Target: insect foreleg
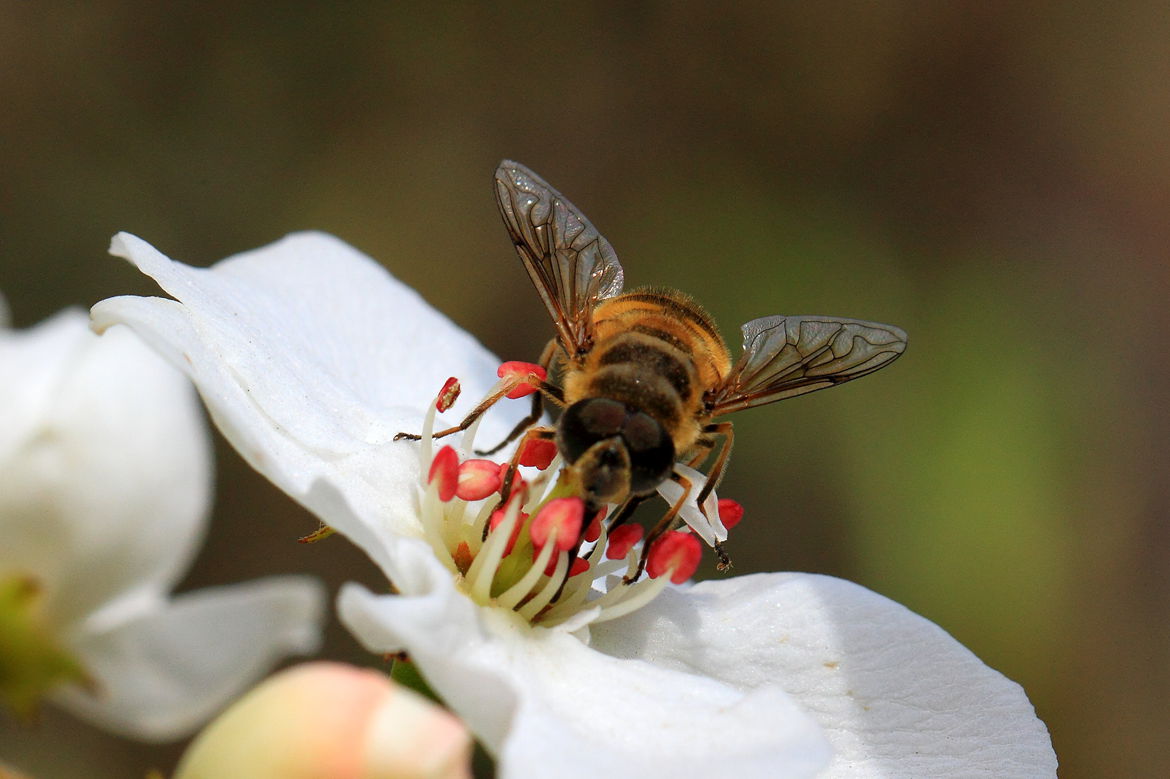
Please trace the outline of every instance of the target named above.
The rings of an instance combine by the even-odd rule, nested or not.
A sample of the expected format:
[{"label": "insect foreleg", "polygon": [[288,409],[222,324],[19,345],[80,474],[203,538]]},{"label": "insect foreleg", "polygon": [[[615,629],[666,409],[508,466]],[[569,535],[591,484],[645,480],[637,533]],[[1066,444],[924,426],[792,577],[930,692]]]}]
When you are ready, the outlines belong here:
[{"label": "insect foreleg", "polygon": [[679,497],[670,507],[666,513],[654,526],[644,540],[637,568],[634,574],[627,576],[622,580],[626,584],[631,584],[639,578],[645,569],[650,551],[654,543],[675,525],[679,513],[693,487],[693,482],[687,477],[677,472],[671,472],[670,478],[684,489]]},{"label": "insect foreleg", "polygon": [[[477,419],[510,391],[512,387],[505,386],[498,388],[485,398],[474,408],[469,413],[458,425],[433,433],[431,438],[438,439],[468,429]],[[400,432],[394,436],[393,440],[420,440],[422,435]]]},{"label": "insect foreleg", "polygon": [[[529,439],[554,440],[556,433],[555,429],[548,427],[530,427],[525,433],[509,462],[509,466],[504,476],[500,491],[500,499],[494,509],[503,509],[507,504],[512,492],[513,485],[518,475],[519,459]],[[487,537],[490,527],[490,523],[484,525],[483,540]]]},{"label": "insect foreleg", "polygon": [[693,455],[685,462],[689,467],[697,469],[710,455],[711,450],[715,447],[715,441],[711,439],[700,438],[692,447]]},{"label": "insect foreleg", "polygon": [[642,503],[649,499],[652,496],[631,496],[624,501],[617,509],[612,517],[608,520],[607,529],[607,534],[629,521],[633,514],[635,509]]},{"label": "insect foreleg", "polygon": [[[477,450],[477,454],[489,454],[497,451],[534,423],[540,416],[542,395],[546,395],[555,402],[563,403],[563,394],[558,387],[545,380],[535,383],[537,376],[534,374],[529,376],[525,383],[535,388],[532,410],[529,416],[520,422],[503,442],[487,452],[481,452]],[[502,380],[492,390],[458,425],[433,433],[432,438],[438,439],[467,429],[481,416],[496,403],[516,387],[516,383]],[[550,341],[542,354],[541,365],[547,375],[548,367],[555,353],[556,341]],[[394,440],[421,440],[421,435],[411,433],[400,432],[394,436]]]}]

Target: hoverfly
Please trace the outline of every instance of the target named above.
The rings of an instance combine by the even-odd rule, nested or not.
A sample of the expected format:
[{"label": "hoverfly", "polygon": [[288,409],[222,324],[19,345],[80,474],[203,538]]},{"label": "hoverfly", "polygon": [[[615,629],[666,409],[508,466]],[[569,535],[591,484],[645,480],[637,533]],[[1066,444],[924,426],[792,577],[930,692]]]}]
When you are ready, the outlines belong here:
[{"label": "hoverfly", "polygon": [[[541,380],[529,415],[489,455],[520,436],[554,440],[564,460],[568,482],[591,514],[610,503],[619,506],[610,519],[610,530],[628,519],[634,508],[668,479],[678,482],[683,492],[645,538],[641,563],[654,540],[670,529],[694,485],[675,465],[681,462],[693,468],[712,462],[695,501],[700,508],[721,480],[733,445],[733,424],[725,418],[730,413],[840,384],[875,371],[896,359],[906,349],[907,335],[898,327],[859,320],[819,316],[769,316],[742,325],[743,353],[735,363],[708,313],[686,294],[666,288],[645,288],[623,293],[623,270],[611,245],[568,199],[519,162],[503,161],[495,172],[496,197],[504,223],[522,262],[551,317],[557,334],[544,349],[539,362],[553,380]],[[436,438],[465,429],[500,397],[502,392],[478,405],[459,425],[435,434]],[[546,397],[564,409],[554,427],[536,426]],[[720,545],[716,544],[721,569],[729,563]]]}]

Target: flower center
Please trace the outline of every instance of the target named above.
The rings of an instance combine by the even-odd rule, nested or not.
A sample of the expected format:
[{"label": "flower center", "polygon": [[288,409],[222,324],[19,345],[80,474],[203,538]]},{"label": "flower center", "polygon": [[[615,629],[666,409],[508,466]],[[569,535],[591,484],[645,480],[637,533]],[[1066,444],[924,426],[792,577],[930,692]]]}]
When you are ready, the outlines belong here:
[{"label": "flower center", "polygon": [[[585,503],[571,491],[559,467],[561,460],[552,441],[528,439],[514,460],[535,476],[526,479],[509,462],[499,463],[484,459],[462,459],[451,445],[435,450],[433,434],[436,410],[447,411],[458,395],[458,384],[452,379],[445,384],[435,404],[429,405],[419,443],[420,473],[420,517],[425,537],[440,561],[456,576],[462,589],[478,604],[511,610],[530,622],[552,627],[572,620],[576,626],[622,617],[653,600],[671,580],[679,584],[694,573],[702,551],[698,537],[687,531],[671,531],[650,546],[645,575],[637,578],[642,550],[641,527],[623,524],[609,534],[603,509],[595,516],[585,516]],[[478,419],[466,431],[460,447],[471,453],[479,423]]]},{"label": "flower center", "polygon": [[0,702],[23,717],[32,717],[42,697],[55,687],[67,683],[85,683],[89,680],[79,660],[59,643],[41,609],[43,591],[34,576],[8,572],[0,575]]}]

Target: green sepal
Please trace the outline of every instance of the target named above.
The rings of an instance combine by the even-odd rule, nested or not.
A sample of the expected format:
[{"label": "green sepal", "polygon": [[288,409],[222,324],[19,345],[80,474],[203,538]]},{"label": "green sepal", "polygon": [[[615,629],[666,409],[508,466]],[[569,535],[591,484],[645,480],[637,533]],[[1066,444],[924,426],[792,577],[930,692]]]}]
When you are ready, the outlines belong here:
[{"label": "green sepal", "polygon": [[420,694],[439,705],[445,705],[438,695],[433,691],[419,672],[416,665],[408,659],[397,658],[393,662],[390,675],[395,682]]},{"label": "green sepal", "polygon": [[42,593],[38,582],[31,576],[18,575],[0,579],[0,701],[21,717],[30,718],[35,715],[39,702],[50,689],[65,683],[88,683],[88,678],[80,663],[71,655],[60,647],[45,624],[40,607]]}]

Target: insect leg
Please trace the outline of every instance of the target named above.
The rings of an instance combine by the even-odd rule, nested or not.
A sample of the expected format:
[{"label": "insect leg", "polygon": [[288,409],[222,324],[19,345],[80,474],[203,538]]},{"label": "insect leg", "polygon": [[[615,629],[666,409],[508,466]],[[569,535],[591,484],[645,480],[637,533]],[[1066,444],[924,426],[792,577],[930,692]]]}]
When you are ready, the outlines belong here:
[{"label": "insect leg", "polygon": [[[734,438],[732,422],[727,421],[708,425],[703,430],[705,438],[701,440],[711,447],[719,446],[715,461],[707,475],[706,483],[695,500],[701,511],[703,503],[720,482],[731,452]],[[731,567],[731,562],[722,542],[716,542],[713,548],[718,558],[717,567],[718,571],[725,571]],[[720,436],[720,442],[716,444],[716,436]]]},{"label": "insect leg", "polygon": [[[525,433],[510,461],[502,483],[500,492],[501,496],[494,510],[501,509],[506,506],[511,495],[514,482],[517,477],[518,461],[526,443],[531,438],[547,440],[555,439],[555,429],[550,427],[530,427]],[[490,522],[484,525],[483,538],[485,540],[490,529]]]},{"label": "insect leg", "polygon": [[569,554],[568,561],[568,566],[560,584],[556,592],[550,600],[550,603],[555,603],[561,596],[568,581],[572,574],[573,563],[577,558],[583,539],[579,537],[576,543]]},{"label": "insect leg", "polygon": [[[477,419],[510,391],[510,388],[505,386],[490,394],[475,407],[468,414],[458,425],[433,433],[431,438],[438,439],[465,430],[471,426]],[[395,434],[393,440],[421,440],[421,435],[403,432]]]},{"label": "insect leg", "polygon": [[701,438],[691,447],[694,453],[686,463],[689,467],[696,468],[709,457],[711,451],[714,447],[716,442],[713,439]]},{"label": "insect leg", "polygon": [[633,514],[635,509],[642,503],[649,499],[652,496],[631,496],[624,501],[618,508],[609,520],[607,527],[607,533],[612,533],[613,530],[629,521]]},{"label": "insect leg", "polygon": [[677,516],[691,491],[693,484],[689,478],[676,472],[672,472],[670,478],[682,487],[683,491],[679,498],[672,504],[666,513],[654,526],[644,540],[643,545],[636,572],[632,575],[626,577],[622,580],[626,584],[631,584],[639,578],[645,569],[649,552],[655,542],[676,524]]},{"label": "insect leg", "polygon": [[[533,393],[531,410],[528,416],[518,422],[511,432],[500,443],[488,450],[476,450],[476,455],[485,456],[494,454],[519,436],[526,429],[530,427],[539,420],[542,410],[544,395],[548,394],[553,401],[563,405],[563,395],[560,388],[544,380],[541,384],[539,392]],[[539,365],[548,371],[556,354],[558,343],[555,338],[548,342],[541,354]]]},{"label": "insect leg", "polygon": [[[701,510],[703,502],[718,485],[721,480],[723,472],[731,453],[734,437],[732,422],[726,421],[707,425],[703,430],[705,438],[700,441],[711,448],[719,447],[715,461],[707,475],[706,483],[697,496],[696,501]],[[715,436],[720,436],[722,441],[716,442]]]}]

